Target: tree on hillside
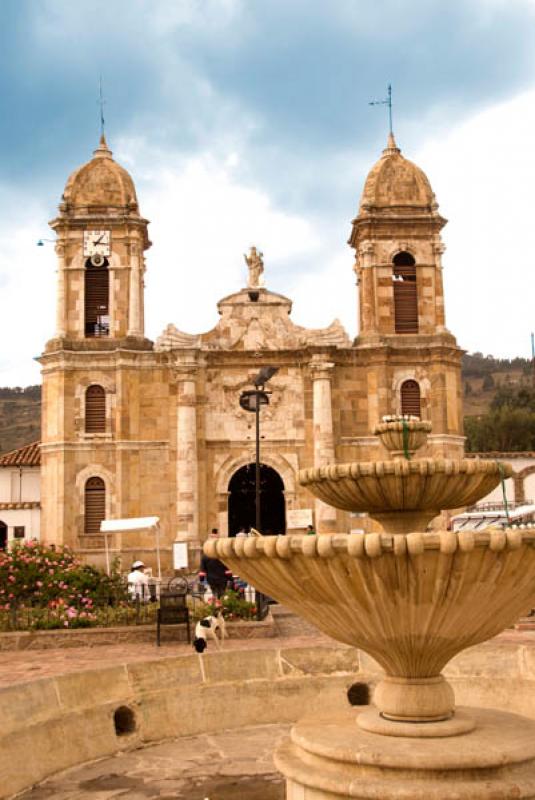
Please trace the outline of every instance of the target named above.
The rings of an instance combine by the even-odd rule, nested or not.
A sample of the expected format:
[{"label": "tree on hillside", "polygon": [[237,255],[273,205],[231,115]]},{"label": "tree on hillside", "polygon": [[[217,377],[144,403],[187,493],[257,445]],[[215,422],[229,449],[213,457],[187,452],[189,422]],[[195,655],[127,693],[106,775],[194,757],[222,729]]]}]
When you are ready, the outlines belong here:
[{"label": "tree on hillside", "polygon": [[482,389],[485,391],[493,390],[495,385],[493,377],[491,373],[489,373],[485,375],[482,385]]},{"label": "tree on hillside", "polygon": [[500,451],[506,452],[535,451],[535,388],[528,386],[515,387],[511,385],[502,385],[497,391],[492,401],[489,413],[479,417],[467,417],[465,421],[465,433],[467,437],[467,452]]}]

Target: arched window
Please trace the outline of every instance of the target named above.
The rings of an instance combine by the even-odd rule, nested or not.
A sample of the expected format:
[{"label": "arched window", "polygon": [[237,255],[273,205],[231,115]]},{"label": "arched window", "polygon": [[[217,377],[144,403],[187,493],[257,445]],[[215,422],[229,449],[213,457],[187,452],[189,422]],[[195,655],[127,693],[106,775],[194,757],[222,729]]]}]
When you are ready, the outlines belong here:
[{"label": "arched window", "polygon": [[415,260],[409,252],[399,252],[393,259],[394,318],[396,333],[418,333],[418,302]]},{"label": "arched window", "polygon": [[86,433],[98,433],[105,432],[106,428],[106,400],[105,391],[103,387],[99,385],[90,385],[86,391],[85,400],[85,429]]},{"label": "arched window", "polygon": [[109,320],[109,279],[108,260],[100,256],[95,256],[87,260],[85,266],[84,284],[85,288],[85,317],[85,337],[100,337],[109,336],[110,329]]},{"label": "arched window", "polygon": [[400,391],[401,397],[401,413],[405,415],[409,415],[421,417],[420,388],[418,383],[414,380],[407,380],[402,383]]},{"label": "arched window", "polygon": [[96,534],[100,533],[100,524],[105,518],[106,493],[104,481],[99,477],[90,477],[85,484],[84,497],[84,534]]}]

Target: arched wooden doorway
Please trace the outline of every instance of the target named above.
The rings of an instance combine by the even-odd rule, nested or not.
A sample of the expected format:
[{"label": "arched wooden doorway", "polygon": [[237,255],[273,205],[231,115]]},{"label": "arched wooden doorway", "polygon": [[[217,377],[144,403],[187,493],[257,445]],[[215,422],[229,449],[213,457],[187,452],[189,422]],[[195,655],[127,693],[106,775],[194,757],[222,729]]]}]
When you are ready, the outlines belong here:
[{"label": "arched wooden doorway", "polygon": [[7,548],[8,530],[7,526],[4,522],[0,521],[0,550],[6,550]]},{"label": "arched wooden doorway", "polygon": [[[228,526],[229,536],[235,536],[238,531],[243,528],[247,530],[255,526],[255,463],[250,463],[237,470],[232,477],[228,486]],[[284,534],[286,530],[284,484],[278,472],[265,464],[260,465],[261,517],[261,529],[263,534]]]}]

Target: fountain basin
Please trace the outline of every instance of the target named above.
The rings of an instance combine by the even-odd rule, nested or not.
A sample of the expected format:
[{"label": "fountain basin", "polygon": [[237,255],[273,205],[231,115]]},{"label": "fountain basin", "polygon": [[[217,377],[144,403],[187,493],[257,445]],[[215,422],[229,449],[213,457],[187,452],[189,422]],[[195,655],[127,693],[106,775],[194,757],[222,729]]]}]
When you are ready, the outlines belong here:
[{"label": "fountain basin", "polygon": [[383,445],[390,451],[393,457],[406,458],[408,453],[411,456],[422,446],[426,443],[428,435],[432,431],[432,426],[431,422],[417,419],[399,420],[393,420],[385,421],[377,425],[374,430],[374,434],[379,436]]},{"label": "fountain basin", "polygon": [[425,530],[428,523],[444,509],[457,508],[471,504],[497,486],[502,477],[506,478],[512,475],[512,466],[489,460],[469,459],[424,459],[348,463],[301,470],[299,474],[299,482],[325,503],[337,508],[354,512],[367,512],[390,533],[408,533],[412,530]]},{"label": "fountain basin", "polygon": [[208,541],[204,547],[205,554],[222,559],[234,572],[308,620],[335,639],[366,651],[384,668],[388,678],[377,686],[375,701],[381,716],[402,722],[431,723],[451,717],[454,712],[453,694],[440,672],[455,653],[497,635],[535,602],[535,530],[484,531],[394,534],[345,534],[283,537],[256,537]]}]

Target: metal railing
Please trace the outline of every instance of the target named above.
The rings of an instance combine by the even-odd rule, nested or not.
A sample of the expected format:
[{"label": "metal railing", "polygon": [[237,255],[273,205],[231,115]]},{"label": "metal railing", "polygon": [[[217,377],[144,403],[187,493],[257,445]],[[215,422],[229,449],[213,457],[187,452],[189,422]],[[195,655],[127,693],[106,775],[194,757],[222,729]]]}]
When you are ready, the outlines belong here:
[{"label": "metal railing", "polygon": [[[0,608],[0,632],[34,631],[45,630],[67,630],[87,628],[106,628],[118,626],[136,626],[156,623],[159,602],[155,590],[143,598],[126,596],[127,589],[125,585],[125,594],[105,596],[89,602],[85,599],[83,603],[54,601],[46,605],[27,598],[11,602],[9,608]],[[176,590],[181,584],[192,619],[195,620],[210,612],[210,593],[206,591],[208,587],[200,583],[196,575],[191,575],[186,577],[172,579],[161,587],[161,592]],[[256,611],[249,619],[264,620],[269,610],[269,598],[248,588],[239,585],[237,581],[229,581],[228,587],[236,591],[239,598],[247,599],[255,604]]]}]

